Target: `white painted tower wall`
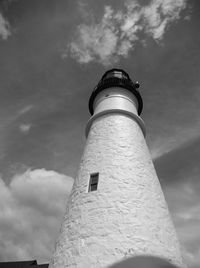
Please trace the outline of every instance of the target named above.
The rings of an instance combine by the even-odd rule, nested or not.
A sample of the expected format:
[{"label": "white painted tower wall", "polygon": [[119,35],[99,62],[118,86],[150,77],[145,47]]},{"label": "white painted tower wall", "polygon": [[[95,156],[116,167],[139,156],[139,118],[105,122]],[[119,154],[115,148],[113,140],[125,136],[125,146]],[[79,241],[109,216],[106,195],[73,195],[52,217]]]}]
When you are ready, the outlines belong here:
[{"label": "white painted tower wall", "polygon": [[[107,267],[116,262],[131,256],[144,255],[157,256],[165,259],[181,268],[185,267],[182,261],[179,244],[161,187],[158,179],[144,138],[145,130],[143,121],[137,114],[137,100],[132,93],[125,89],[119,88],[108,88],[100,92],[94,100],[94,114],[89,121],[86,128],[87,139],[78,174],[74,184],[60,234],[52,260],[49,268],[94,268]],[[88,192],[90,174],[99,172],[99,181],[97,191]]]}]

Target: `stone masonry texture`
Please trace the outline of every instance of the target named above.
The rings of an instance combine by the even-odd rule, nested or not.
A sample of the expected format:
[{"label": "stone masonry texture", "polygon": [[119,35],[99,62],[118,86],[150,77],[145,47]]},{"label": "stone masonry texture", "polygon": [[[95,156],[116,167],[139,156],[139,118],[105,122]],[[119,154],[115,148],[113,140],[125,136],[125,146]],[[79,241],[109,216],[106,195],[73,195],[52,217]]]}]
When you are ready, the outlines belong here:
[{"label": "stone masonry texture", "polygon": [[[179,244],[163,193],[152,162],[144,137],[138,124],[131,117],[121,114],[114,113],[102,116],[94,120],[87,139],[80,166],[67,207],[66,215],[63,222],[52,260],[50,264],[50,268],[94,268],[106,267],[118,261],[131,256],[137,256],[141,254],[160,257],[181,268],[185,267],[182,261]],[[88,192],[88,186],[90,178],[90,174],[99,172],[99,182],[97,191]]]}]

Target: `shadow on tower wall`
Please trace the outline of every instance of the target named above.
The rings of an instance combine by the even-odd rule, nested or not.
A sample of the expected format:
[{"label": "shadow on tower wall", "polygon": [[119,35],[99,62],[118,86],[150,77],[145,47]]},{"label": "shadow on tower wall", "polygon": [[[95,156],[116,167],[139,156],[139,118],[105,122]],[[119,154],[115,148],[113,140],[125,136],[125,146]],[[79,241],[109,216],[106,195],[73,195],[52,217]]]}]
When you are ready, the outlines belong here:
[{"label": "shadow on tower wall", "polygon": [[179,268],[176,266],[171,264],[167,261],[163,259],[157,257],[147,256],[138,256],[134,257],[128,258],[113,265],[108,267],[109,268],[147,268]]}]

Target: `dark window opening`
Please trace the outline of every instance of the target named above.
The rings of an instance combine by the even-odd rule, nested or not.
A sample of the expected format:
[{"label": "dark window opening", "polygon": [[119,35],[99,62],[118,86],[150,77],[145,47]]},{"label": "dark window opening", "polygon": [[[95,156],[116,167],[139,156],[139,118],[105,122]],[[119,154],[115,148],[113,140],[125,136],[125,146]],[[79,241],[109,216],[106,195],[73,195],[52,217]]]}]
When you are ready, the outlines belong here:
[{"label": "dark window opening", "polygon": [[89,190],[88,188],[89,193],[91,191],[96,191],[98,186],[99,174],[100,173],[94,173],[90,175]]}]

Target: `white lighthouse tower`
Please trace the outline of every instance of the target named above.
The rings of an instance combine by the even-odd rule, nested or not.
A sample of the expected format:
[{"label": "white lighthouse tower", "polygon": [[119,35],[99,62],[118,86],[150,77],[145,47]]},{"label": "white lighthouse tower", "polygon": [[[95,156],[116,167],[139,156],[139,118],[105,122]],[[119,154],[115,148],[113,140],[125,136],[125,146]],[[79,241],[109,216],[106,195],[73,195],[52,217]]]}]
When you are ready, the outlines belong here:
[{"label": "white lighthouse tower", "polygon": [[166,202],[145,141],[145,128],[144,123],[140,117],[143,105],[142,99],[138,90],[139,84],[132,82],[127,73],[119,69],[113,69],[106,72],[92,93],[89,102],[89,109],[92,116],[86,125],[86,135],[87,139],[77,177],[74,184],[61,230],[50,266],[52,268],[97,268],[108,267],[128,257],[148,256],[160,258],[178,267],[184,267],[175,230],[169,214]]}]

